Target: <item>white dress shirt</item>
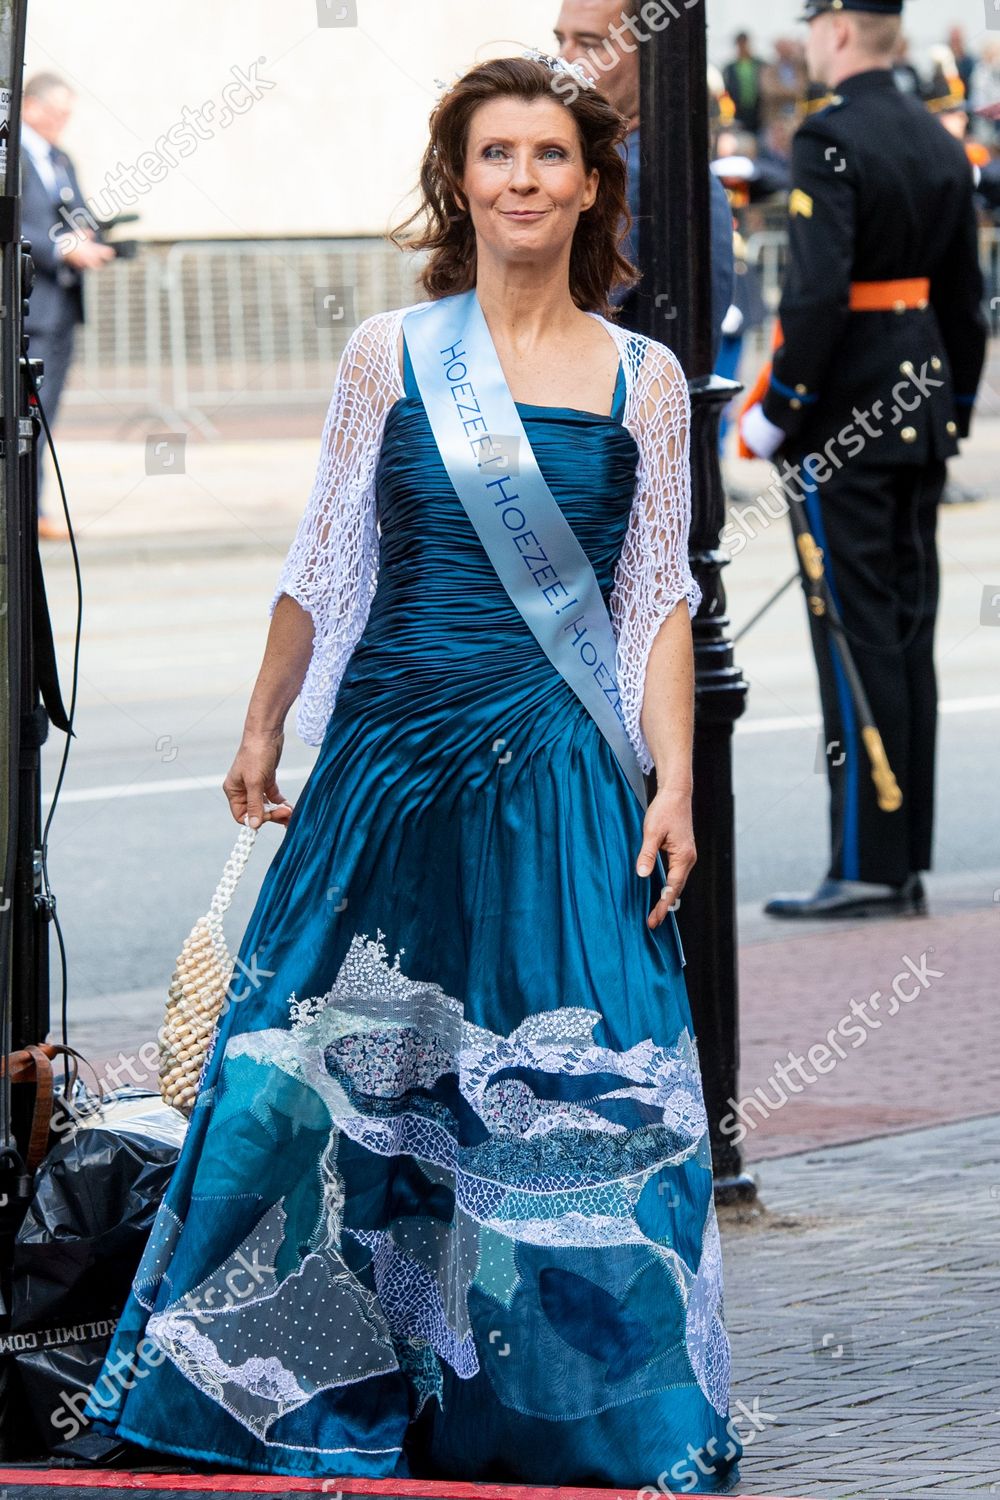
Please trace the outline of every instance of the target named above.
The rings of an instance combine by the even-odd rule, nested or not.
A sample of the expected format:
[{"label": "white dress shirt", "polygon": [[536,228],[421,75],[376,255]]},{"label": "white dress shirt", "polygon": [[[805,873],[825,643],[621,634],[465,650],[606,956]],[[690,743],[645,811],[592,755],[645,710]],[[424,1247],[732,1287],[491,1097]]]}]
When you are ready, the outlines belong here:
[{"label": "white dress shirt", "polygon": [[50,144],[33,127],[22,121],[21,130],[21,143],[23,148],[30,156],[42,180],[54,199],[59,197],[59,187],[50,153]]}]

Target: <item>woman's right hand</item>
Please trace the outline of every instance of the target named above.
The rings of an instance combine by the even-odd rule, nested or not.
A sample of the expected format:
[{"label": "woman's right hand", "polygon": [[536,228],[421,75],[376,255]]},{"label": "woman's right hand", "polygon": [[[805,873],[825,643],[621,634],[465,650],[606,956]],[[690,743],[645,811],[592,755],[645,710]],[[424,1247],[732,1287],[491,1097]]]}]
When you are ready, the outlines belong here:
[{"label": "woman's right hand", "polygon": [[[276,773],[284,741],[284,733],[253,733],[245,731],[235,759],[222,784],[233,816],[238,823],[243,823],[248,812],[250,826],[256,828],[265,820],[287,825],[294,808],[284,798],[278,787]],[[281,805],[265,810],[264,800]]]}]

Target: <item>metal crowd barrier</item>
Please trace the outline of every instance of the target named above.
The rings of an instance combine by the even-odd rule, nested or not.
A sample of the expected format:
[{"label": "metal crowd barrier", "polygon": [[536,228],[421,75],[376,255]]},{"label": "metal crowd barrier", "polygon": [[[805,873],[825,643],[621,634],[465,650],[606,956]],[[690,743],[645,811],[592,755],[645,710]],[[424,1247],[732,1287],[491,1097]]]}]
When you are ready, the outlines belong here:
[{"label": "metal crowd barrier", "polygon": [[[117,260],[85,278],[85,321],[76,331],[72,369],[63,398],[63,407],[100,408],[105,418],[113,415],[122,431],[134,421],[153,414],[165,421],[170,417],[171,371],[165,348],[165,324],[162,305],[162,257],[154,248],[132,260]],[[40,391],[44,402],[44,382]]]},{"label": "metal crowd barrier", "polygon": [[223,409],[328,401],[337,361],[352,329],[370,313],[416,300],[414,261],[384,241],[371,239],[231,242],[214,241],[143,245],[136,260],[120,260],[86,279],[86,319],[78,333],[76,357],[64,399],[67,406],[113,408],[120,428],[154,417],[171,426],[194,426],[210,434],[216,430],[212,418]]},{"label": "metal crowd barrier", "polygon": [[769,314],[776,314],[779,302],[787,261],[788,235],[784,229],[760,231],[749,236],[746,241],[746,264],[755,271],[759,278],[762,297]]}]

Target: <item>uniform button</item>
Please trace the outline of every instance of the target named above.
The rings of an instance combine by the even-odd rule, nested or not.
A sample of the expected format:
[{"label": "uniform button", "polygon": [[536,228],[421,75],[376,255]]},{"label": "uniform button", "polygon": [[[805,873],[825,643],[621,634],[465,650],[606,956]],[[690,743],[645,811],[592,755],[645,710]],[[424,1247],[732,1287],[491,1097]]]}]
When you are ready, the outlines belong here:
[{"label": "uniform button", "polygon": [[797,395],[802,396],[808,394],[808,389],[806,385],[802,384],[798,384],[795,388]]},{"label": "uniform button", "polygon": [[900,364],[900,372],[905,375],[914,375],[914,366],[912,362],[907,360]]},{"label": "uniform button", "polygon": [[934,356],[931,361],[931,366],[933,370],[938,371],[942,368],[942,362],[940,358],[936,356]]},{"label": "uniform button", "polygon": [[904,313],[907,309],[907,303],[903,300],[900,299],[895,301],[893,305],[893,309],[895,313],[900,314]]},{"label": "uniform button", "polygon": [[802,406],[802,401],[796,397],[791,399],[789,403],[792,410],[800,410]]},{"label": "uniform button", "polygon": [[952,420],[947,423],[946,428],[948,435],[953,437],[957,435],[958,431],[957,424]]},{"label": "uniform button", "polygon": [[917,304],[918,310],[926,310],[929,305],[928,299],[921,299]]},{"label": "uniform button", "polygon": [[907,426],[902,429],[900,435],[902,440],[907,443],[912,443],[916,441],[918,436],[917,430],[911,426]]}]

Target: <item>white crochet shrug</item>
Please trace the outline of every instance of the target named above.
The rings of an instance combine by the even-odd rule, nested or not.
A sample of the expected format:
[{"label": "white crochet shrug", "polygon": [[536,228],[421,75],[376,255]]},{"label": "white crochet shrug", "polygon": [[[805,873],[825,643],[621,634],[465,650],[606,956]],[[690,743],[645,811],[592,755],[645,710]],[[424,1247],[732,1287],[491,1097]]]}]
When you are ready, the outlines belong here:
[{"label": "white crochet shrug", "polygon": [[[307,744],[321,744],[343,673],[364,628],[377,582],[379,555],[375,476],[387,411],[405,393],[396,350],[401,322],[412,306],[370,316],[355,329],[341,357],[325,424],[314,484],[271,600],[271,612],[283,592],[312,614],[315,627],[312,654],[299,697],[295,728]],[[626,380],[624,423],[636,440],[639,453],[634,500],[608,606],[617,642],[617,672],[626,729],[644,772],[652,769],[652,759],[640,725],[647,661],[658,628],[682,598],[693,615],[702,597],[687,562],[690,515],[690,406],[686,382],[677,359],[665,345],[622,328],[593,312],[617,344]]]}]

